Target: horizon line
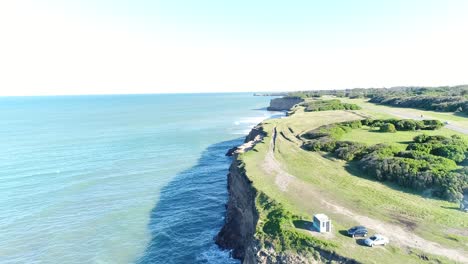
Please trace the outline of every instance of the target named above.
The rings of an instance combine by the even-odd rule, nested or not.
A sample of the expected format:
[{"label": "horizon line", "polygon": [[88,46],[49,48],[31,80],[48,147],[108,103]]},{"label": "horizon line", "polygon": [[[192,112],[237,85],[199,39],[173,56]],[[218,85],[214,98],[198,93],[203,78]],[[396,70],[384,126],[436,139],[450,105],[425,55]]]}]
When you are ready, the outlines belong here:
[{"label": "horizon line", "polygon": [[416,85],[402,85],[386,87],[387,86],[377,87],[364,87],[342,88],[336,88],[304,89],[291,90],[271,91],[235,91],[213,92],[208,91],[196,92],[146,92],[138,93],[140,92],[132,93],[94,93],[72,94],[42,94],[20,95],[0,95],[0,98],[13,97],[50,97],[73,96],[115,96],[119,95],[123,96],[134,95],[174,95],[205,94],[235,94],[250,93],[254,94],[271,93],[279,93],[298,92],[309,91],[332,90],[342,90],[365,89],[385,89],[401,87],[414,88],[428,88],[449,87],[453,87],[468,86],[468,84],[459,84],[457,85],[438,85],[434,86]]}]

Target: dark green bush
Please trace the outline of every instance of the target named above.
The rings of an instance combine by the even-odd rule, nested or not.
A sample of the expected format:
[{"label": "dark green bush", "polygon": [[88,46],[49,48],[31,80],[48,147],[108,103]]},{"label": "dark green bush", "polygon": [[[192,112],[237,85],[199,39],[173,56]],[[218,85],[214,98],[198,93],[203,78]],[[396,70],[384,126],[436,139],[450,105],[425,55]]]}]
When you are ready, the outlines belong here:
[{"label": "dark green bush", "polygon": [[465,155],[466,150],[463,146],[457,145],[443,145],[436,147],[431,150],[431,154],[447,158],[456,162],[461,162],[466,158]]},{"label": "dark green bush", "polygon": [[407,146],[406,150],[412,150],[419,151],[427,153],[430,153],[432,149],[432,145],[430,144],[415,143],[411,143]]},{"label": "dark green bush", "polygon": [[441,121],[437,120],[423,120],[423,125],[424,123],[425,128],[422,129],[430,130],[434,130],[442,128],[444,125]]},{"label": "dark green bush", "polygon": [[337,157],[344,160],[349,161],[361,158],[365,149],[366,149],[366,145],[360,143],[354,142],[349,142],[349,144],[343,144],[337,143],[336,146],[337,146],[334,152]]},{"label": "dark green bush", "polygon": [[314,111],[318,111],[337,110],[357,110],[361,109],[358,105],[354,104],[342,103],[340,100],[336,99],[331,99],[333,100],[315,100],[302,103],[303,106],[305,106],[305,111],[311,112]]},{"label": "dark green bush", "polygon": [[397,131],[395,127],[396,126],[391,123],[383,123],[385,124],[381,125],[379,131],[382,132],[386,132],[395,133]]}]

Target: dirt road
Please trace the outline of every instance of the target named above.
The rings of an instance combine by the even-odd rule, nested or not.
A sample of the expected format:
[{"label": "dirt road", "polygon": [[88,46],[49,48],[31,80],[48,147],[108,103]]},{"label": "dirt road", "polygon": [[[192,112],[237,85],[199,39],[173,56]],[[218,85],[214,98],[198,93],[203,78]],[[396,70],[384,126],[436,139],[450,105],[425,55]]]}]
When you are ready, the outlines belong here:
[{"label": "dirt road", "polygon": [[296,195],[300,199],[311,201],[319,201],[324,207],[328,208],[333,212],[353,219],[357,222],[375,231],[388,237],[392,243],[398,244],[404,247],[415,248],[427,253],[444,256],[453,260],[463,263],[468,263],[468,256],[464,251],[448,248],[434,242],[425,239],[398,225],[388,223],[359,214],[339,205],[339,204],[329,201],[323,200],[321,196],[320,191],[313,186],[303,181],[283,170],[281,164],[275,159],[274,152],[276,141],[276,126],[272,132],[272,137],[267,154],[264,160],[263,169],[268,173],[275,176],[275,183],[282,192],[287,192],[289,188],[295,192],[290,195]]}]

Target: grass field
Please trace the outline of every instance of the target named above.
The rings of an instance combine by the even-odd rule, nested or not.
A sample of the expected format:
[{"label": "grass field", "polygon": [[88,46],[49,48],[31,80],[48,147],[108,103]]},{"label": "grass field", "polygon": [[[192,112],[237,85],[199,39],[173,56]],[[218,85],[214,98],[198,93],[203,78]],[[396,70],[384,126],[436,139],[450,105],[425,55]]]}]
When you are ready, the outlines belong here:
[{"label": "grass field", "polygon": [[340,98],[341,101],[347,103],[353,103],[362,107],[361,112],[371,115],[376,116],[376,118],[392,116],[392,117],[396,117],[392,114],[398,115],[403,114],[407,114],[418,117],[422,116],[427,119],[438,119],[442,121],[448,121],[451,123],[461,127],[468,130],[468,116],[462,114],[447,112],[443,112],[429,111],[417,109],[407,108],[401,108],[370,103],[367,99],[358,99]]},{"label": "grass field", "polygon": [[[362,115],[371,115],[377,118],[388,118],[386,113],[376,115],[370,110],[364,108],[356,113],[345,111],[304,112],[300,109],[293,115],[283,119],[266,121],[263,125],[269,135],[251,151],[240,156],[245,163],[245,168],[255,187],[271,198],[281,203],[287,210],[308,220],[316,213],[325,213],[332,217],[334,231],[328,236],[318,236],[318,238],[335,242],[340,246],[336,250],[339,254],[367,263],[428,263],[422,259],[421,255],[446,263],[454,262],[447,258],[433,255],[429,252],[423,252],[395,241],[385,247],[375,248],[364,247],[352,239],[343,235],[343,230],[360,223],[355,219],[367,218],[401,228],[426,240],[435,242],[448,249],[456,249],[464,255],[468,254],[468,215],[456,209],[457,204],[435,199],[427,198],[392,184],[378,182],[363,176],[355,164],[349,164],[320,153],[306,151],[300,148],[301,143],[297,135],[325,124],[362,118]],[[345,135],[344,139],[358,141],[368,144],[384,142],[394,144],[404,148],[406,143],[420,132],[376,133],[362,128]],[[283,170],[293,176],[289,181],[286,188],[278,184],[278,176],[265,168],[265,158],[269,150],[272,132],[275,126],[277,130],[276,144],[274,155]],[[449,130],[445,129],[428,133],[445,135],[460,134]],[[300,228],[296,229],[309,235],[318,235]],[[371,232],[375,231],[372,226],[368,226]],[[350,217],[351,213],[360,217]]]},{"label": "grass field", "polygon": [[374,129],[365,126],[359,129],[354,129],[350,132],[344,135],[340,140],[349,141],[354,141],[364,143],[370,145],[381,143],[389,144],[397,146],[401,149],[404,150],[409,142],[413,140],[414,137],[421,134],[434,135],[440,135],[449,137],[454,134],[459,135],[468,139],[468,137],[464,135],[445,128],[439,130],[415,131],[402,131],[395,133],[382,133]]}]

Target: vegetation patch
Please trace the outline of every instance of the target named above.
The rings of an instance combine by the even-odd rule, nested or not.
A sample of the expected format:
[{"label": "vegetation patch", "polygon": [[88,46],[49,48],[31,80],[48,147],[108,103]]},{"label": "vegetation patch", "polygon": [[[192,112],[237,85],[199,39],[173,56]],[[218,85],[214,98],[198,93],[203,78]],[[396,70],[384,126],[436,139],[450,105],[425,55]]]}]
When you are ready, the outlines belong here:
[{"label": "vegetation patch", "polygon": [[358,110],[362,108],[355,104],[346,103],[342,103],[340,100],[336,99],[331,99],[333,100],[318,100],[308,101],[301,104],[301,105],[305,107],[305,111],[308,112],[320,111],[337,110]]},{"label": "vegetation patch", "polygon": [[447,112],[462,112],[468,115],[468,99],[463,96],[401,96],[397,96],[379,95],[381,96],[376,96],[371,99],[370,102],[375,103],[394,106],[401,107],[408,107]]},{"label": "vegetation patch", "polygon": [[368,126],[372,128],[379,128],[379,131],[384,132],[409,131],[424,130],[434,130],[442,128],[444,124],[438,120],[424,120],[402,119],[366,119],[362,121],[362,125]]},{"label": "vegetation patch", "polygon": [[310,151],[321,151],[333,153],[335,157],[347,161],[356,161],[360,164],[359,168],[374,179],[381,181],[390,181],[419,192],[425,192],[437,197],[453,201],[460,201],[464,190],[468,188],[468,170],[464,168],[460,170],[457,164],[465,161],[468,150],[468,143],[460,137],[455,135],[450,137],[440,136],[430,136],[423,134],[417,136],[409,143],[403,152],[393,145],[379,144],[368,146],[354,141],[338,141],[342,136],[354,128],[358,128],[364,124],[373,127],[378,126],[380,132],[393,132],[417,129],[436,129],[442,126],[440,122],[432,120],[419,121],[390,119],[386,120],[371,120],[367,119],[355,121],[338,123],[317,128],[302,135],[307,140],[303,148]]},{"label": "vegetation patch", "polygon": [[468,85],[458,85],[460,86],[426,87],[404,87],[382,88],[357,89],[335,90],[322,90],[308,91],[292,92],[288,95],[304,98],[317,98],[326,95],[339,97],[358,98],[370,98],[370,102],[374,103],[399,107],[415,108],[447,112],[461,112],[468,115]]},{"label": "vegetation patch", "polygon": [[300,217],[292,214],[288,211],[279,203],[271,199],[263,193],[259,193],[256,201],[258,211],[259,209],[260,220],[257,229],[256,235],[262,244],[274,246],[273,247],[277,253],[281,252],[290,251],[305,254],[318,254],[318,251],[325,251],[332,252],[339,246],[335,243],[319,239],[309,235],[295,231],[293,223],[294,220],[300,219]]}]

